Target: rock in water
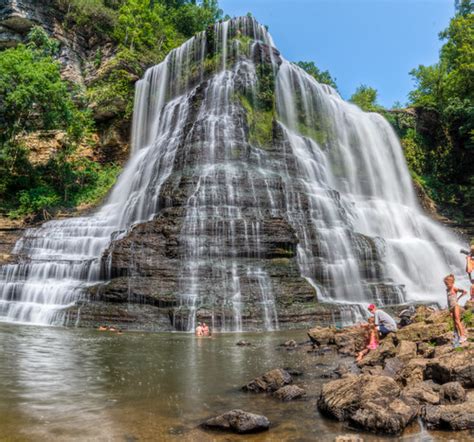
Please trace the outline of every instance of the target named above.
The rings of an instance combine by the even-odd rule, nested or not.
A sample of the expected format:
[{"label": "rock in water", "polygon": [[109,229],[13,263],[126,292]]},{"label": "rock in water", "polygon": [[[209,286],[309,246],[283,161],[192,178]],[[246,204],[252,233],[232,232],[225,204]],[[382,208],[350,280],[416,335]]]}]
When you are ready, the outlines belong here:
[{"label": "rock in water", "polygon": [[474,392],[469,393],[466,402],[455,404],[450,404],[434,406],[430,405],[423,408],[422,417],[428,428],[433,429],[456,430],[461,430],[474,429]]},{"label": "rock in water", "polygon": [[292,383],[292,376],[286,371],[282,369],[275,369],[268,372],[261,376],[254,379],[241,388],[245,391],[258,392],[273,392],[288,384]]},{"label": "rock in water", "polygon": [[439,393],[442,404],[453,404],[462,403],[466,401],[466,392],[459,382],[450,382],[441,386]]},{"label": "rock in water", "polygon": [[293,400],[298,399],[304,396],[306,393],[304,389],[295,385],[288,385],[283,387],[282,387],[275,391],[274,396],[279,399],[285,401],[289,401]]},{"label": "rock in water", "polygon": [[417,413],[416,404],[400,397],[400,388],[392,378],[384,376],[360,375],[348,375],[344,378],[324,384],[318,403],[319,410],[325,414],[370,432],[389,434],[400,434],[403,430],[415,417]]},{"label": "rock in water", "polygon": [[201,425],[205,428],[235,432],[241,434],[259,432],[269,430],[270,422],[266,416],[250,413],[239,409],[235,409],[215,417],[209,419]]}]

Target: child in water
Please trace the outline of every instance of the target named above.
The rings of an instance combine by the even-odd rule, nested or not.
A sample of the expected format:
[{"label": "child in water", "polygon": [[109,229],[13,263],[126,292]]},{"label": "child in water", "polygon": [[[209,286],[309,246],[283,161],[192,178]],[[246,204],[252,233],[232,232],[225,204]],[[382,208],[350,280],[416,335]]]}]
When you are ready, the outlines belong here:
[{"label": "child in water", "polygon": [[[455,278],[453,274],[449,274],[444,278],[444,282],[446,287],[447,299],[447,304],[453,319],[455,331],[459,337],[459,342],[462,343],[467,341],[466,333],[460,317],[460,307],[458,303],[459,299],[466,294],[467,294],[467,290],[460,289],[454,286]],[[459,296],[456,294],[461,293]]]},{"label": "child in water", "polygon": [[357,354],[356,362],[360,362],[366,354],[373,350],[375,350],[378,346],[379,342],[377,328],[375,324],[375,318],[371,316],[368,320],[367,337],[367,343],[365,348]]}]

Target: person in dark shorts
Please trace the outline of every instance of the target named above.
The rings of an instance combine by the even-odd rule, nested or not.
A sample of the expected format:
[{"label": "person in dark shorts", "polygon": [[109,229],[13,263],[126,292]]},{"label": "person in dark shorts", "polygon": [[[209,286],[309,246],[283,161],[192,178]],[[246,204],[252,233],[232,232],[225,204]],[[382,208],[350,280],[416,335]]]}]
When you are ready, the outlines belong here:
[{"label": "person in dark shorts", "polygon": [[375,320],[375,324],[381,336],[381,338],[385,337],[389,333],[397,331],[397,325],[394,319],[388,314],[382,310],[376,308],[375,304],[370,304],[368,307],[369,312],[373,314]]}]

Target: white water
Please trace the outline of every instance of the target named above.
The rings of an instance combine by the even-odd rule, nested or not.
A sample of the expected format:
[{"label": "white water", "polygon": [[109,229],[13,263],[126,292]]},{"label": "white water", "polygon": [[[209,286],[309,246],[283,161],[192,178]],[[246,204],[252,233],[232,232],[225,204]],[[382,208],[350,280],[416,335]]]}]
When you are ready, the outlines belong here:
[{"label": "white water", "polygon": [[[101,258],[113,239],[121,236],[135,223],[153,218],[165,203],[160,199],[162,187],[181,164],[175,163],[178,152],[185,161],[197,155],[197,166],[192,174],[196,185],[188,196],[181,237],[184,248],[179,289],[183,311],[188,315],[187,328],[194,328],[197,310],[204,305],[221,318],[218,327],[222,330],[242,330],[246,295],[256,297],[264,329],[278,328],[276,289],[272,278],[260,263],[263,220],[270,216],[285,218],[293,228],[299,240],[298,263],[301,273],[314,287],[320,300],[361,305],[374,301],[381,304],[415,301],[444,302],[441,279],[448,272],[461,270],[460,244],[448,231],[426,217],[418,206],[399,142],[390,126],[380,115],[363,113],[355,106],[343,101],[332,88],[318,83],[299,68],[283,60],[281,66],[272,50],[269,54],[276,81],[277,123],[285,141],[278,158],[270,152],[247,144],[247,135],[237,120],[241,108],[235,93],[245,90],[255,97],[260,87],[255,60],[258,40],[268,47],[274,46],[271,38],[264,28],[248,17],[215,25],[214,32],[218,61],[210,65],[205,33],[200,34],[169,54],[164,62],[150,69],[136,87],[131,157],[105,205],[92,216],[44,223],[40,228],[28,230],[14,249],[21,257],[21,263],[3,266],[0,271],[0,320],[43,324],[64,324],[66,308],[75,304],[83,295],[85,288],[107,277],[107,269],[101,269]],[[195,118],[191,115],[190,100],[201,83],[203,95]],[[210,267],[218,287],[209,287],[206,282]],[[200,141],[191,144],[193,152],[181,151],[192,136]],[[236,35],[254,39],[249,48]],[[201,82],[209,74],[209,68],[216,72],[203,87]],[[192,127],[185,130],[191,117]]]}]

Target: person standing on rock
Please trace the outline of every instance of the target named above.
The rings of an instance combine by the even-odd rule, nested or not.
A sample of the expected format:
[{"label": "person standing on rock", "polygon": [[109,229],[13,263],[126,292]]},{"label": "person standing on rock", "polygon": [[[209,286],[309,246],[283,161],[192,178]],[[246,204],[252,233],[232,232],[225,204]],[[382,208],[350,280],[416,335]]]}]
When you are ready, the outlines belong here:
[{"label": "person standing on rock", "polygon": [[383,338],[390,333],[397,331],[397,325],[395,321],[392,317],[382,310],[375,308],[377,307],[373,303],[368,306],[368,311],[374,315],[375,324],[382,338]]},{"label": "person standing on rock", "polygon": [[[465,330],[461,320],[460,309],[458,302],[461,297],[467,294],[466,290],[455,287],[455,278],[453,274],[448,274],[444,279],[445,287],[446,285],[447,301],[448,307],[453,319],[455,330],[459,338],[459,342],[462,343],[467,341],[467,338]],[[456,294],[461,293],[459,296]]]}]

